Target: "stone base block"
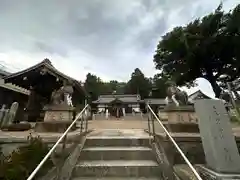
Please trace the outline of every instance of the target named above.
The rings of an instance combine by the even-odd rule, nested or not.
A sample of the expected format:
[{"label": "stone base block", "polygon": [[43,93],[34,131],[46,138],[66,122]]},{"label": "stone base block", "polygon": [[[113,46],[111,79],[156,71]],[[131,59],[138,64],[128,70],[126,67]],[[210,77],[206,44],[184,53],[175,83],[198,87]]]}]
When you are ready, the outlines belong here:
[{"label": "stone base block", "polygon": [[26,131],[31,129],[31,124],[29,123],[19,123],[15,124],[11,124],[4,126],[1,127],[1,130],[4,131]]},{"label": "stone base block", "polygon": [[161,118],[161,121],[167,121],[168,119],[168,114],[165,112],[159,112],[158,114],[160,120]]},{"label": "stone base block", "polygon": [[188,122],[184,123],[179,123],[169,122],[165,122],[163,123],[165,127],[166,127],[168,131],[172,132],[176,132],[176,133],[180,132],[189,133],[199,133],[199,128],[197,123],[189,123],[191,122],[187,123]]},{"label": "stone base block", "polygon": [[188,122],[186,123],[192,122],[197,123],[197,119],[194,108],[193,106],[181,106],[177,107],[166,107],[164,110],[168,117],[168,121],[171,122],[183,123]]},{"label": "stone base block", "polygon": [[65,111],[57,110],[59,111],[53,110],[48,110],[50,111],[46,111],[45,114],[44,118],[44,122],[57,121],[69,121],[73,120],[73,111]]},{"label": "stone base block", "polygon": [[[52,121],[50,122],[37,122],[35,126],[35,131],[38,132],[50,132],[61,133],[65,132],[70,125],[71,125],[72,121]],[[73,131],[77,129],[76,124],[72,127],[71,131]]]},{"label": "stone base block", "polygon": [[197,165],[196,168],[200,175],[204,180],[240,180],[240,173],[238,174],[228,174],[218,173],[202,165]]}]

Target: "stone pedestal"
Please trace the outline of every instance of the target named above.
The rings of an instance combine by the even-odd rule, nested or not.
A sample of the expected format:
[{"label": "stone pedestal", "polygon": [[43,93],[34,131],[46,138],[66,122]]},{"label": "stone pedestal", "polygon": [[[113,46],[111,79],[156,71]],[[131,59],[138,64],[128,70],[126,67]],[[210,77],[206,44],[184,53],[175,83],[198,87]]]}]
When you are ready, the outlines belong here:
[{"label": "stone pedestal", "polygon": [[197,123],[197,118],[195,114],[195,111],[193,106],[178,106],[180,107],[172,106],[168,106],[163,110],[167,115],[169,124],[170,123]]},{"label": "stone pedestal", "polygon": [[48,106],[44,107],[45,114],[44,118],[44,122],[55,121],[72,121],[73,116],[73,112],[75,109],[74,107],[70,107],[66,105],[60,105],[56,106]]},{"label": "stone pedestal", "polygon": [[164,123],[163,121],[163,124],[167,129],[169,132],[182,133],[199,133],[199,131],[198,124],[196,123],[190,123],[184,122],[186,123],[179,123],[169,122],[165,121]]},{"label": "stone pedestal", "polygon": [[201,177],[205,180],[239,180],[240,178],[240,174],[233,174],[235,173],[229,174],[223,173],[219,173],[210,169],[203,165],[196,165],[196,169]]},{"label": "stone pedestal", "polygon": [[[52,106],[48,106],[44,107],[45,114],[44,118],[44,122],[40,122],[36,123],[35,127],[35,131],[38,132],[56,132],[61,133],[63,132],[69,127],[73,120],[73,113],[75,109],[76,108],[65,105],[54,105]],[[76,125],[73,126],[72,130],[76,129]]]},{"label": "stone pedestal", "polygon": [[[35,126],[35,131],[38,132],[48,132],[57,133],[61,133],[65,132],[70,125],[71,125],[72,121],[52,121],[47,122],[37,122]],[[76,130],[76,123],[71,129],[70,131],[72,131]]]}]

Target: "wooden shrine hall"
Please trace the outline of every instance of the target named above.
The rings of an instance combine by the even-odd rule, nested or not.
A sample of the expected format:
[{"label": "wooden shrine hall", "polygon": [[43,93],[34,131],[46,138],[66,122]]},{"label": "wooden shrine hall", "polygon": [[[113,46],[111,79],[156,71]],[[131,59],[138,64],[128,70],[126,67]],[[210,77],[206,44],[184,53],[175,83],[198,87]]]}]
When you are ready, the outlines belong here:
[{"label": "wooden shrine hall", "polygon": [[80,82],[66,75],[59,71],[54,67],[49,59],[44,59],[43,61],[33,66],[22,71],[11,74],[3,78],[6,83],[11,83],[21,87],[29,90],[30,92],[29,98],[26,107],[27,116],[27,120],[31,122],[41,121],[44,115],[42,112],[44,106],[48,104],[51,100],[52,92],[59,89],[63,86],[65,82],[69,82],[73,88],[72,101],[73,106],[76,107],[76,110],[81,108],[84,106],[85,100],[87,96],[86,92],[82,86]]}]

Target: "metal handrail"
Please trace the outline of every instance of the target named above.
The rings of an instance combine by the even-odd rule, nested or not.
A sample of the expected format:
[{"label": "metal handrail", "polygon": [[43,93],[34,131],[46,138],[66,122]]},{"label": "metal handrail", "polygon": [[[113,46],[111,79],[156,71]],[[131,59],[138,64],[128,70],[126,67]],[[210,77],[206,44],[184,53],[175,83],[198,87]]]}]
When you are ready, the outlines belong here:
[{"label": "metal handrail", "polygon": [[27,180],[32,180],[37,173],[43,165],[53,152],[59,144],[64,138],[70,130],[72,127],[77,121],[81,116],[85,110],[86,110],[89,105],[87,104],[81,112],[77,115],[75,119],[68,128],[58,140],[55,144],[49,151],[46,155],[38,165],[35,169],[30,175]]},{"label": "metal handrail", "polygon": [[182,157],[192,171],[198,180],[203,180],[200,176],[196,170],[190,162],[183,152],[177,144],[170,134],[164,126],[157,116],[154,112],[149,105],[148,103],[147,105],[148,109],[150,110],[153,115],[159,123],[167,135],[171,141]]}]

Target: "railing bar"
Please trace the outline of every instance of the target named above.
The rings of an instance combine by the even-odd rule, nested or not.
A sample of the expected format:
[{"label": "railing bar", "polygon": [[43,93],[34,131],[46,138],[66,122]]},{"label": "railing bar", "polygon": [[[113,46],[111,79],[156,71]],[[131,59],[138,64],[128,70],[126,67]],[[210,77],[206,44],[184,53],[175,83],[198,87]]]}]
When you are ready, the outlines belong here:
[{"label": "railing bar", "polygon": [[148,125],[149,132],[151,132],[150,125],[150,119],[149,114],[150,114],[148,110],[147,113]]},{"label": "railing bar", "polygon": [[155,129],[154,118],[151,113],[152,128],[153,132],[153,137],[155,143]]},{"label": "railing bar", "polygon": [[64,133],[55,144],[50,150],[47,154],[35,169],[28,178],[27,180],[32,180],[33,178],[42,166],[52,153],[54,151],[57,146],[62,140],[66,135],[68,132],[76,122],[81,115],[86,109],[89,106],[87,105],[86,105],[83,110],[79,113],[75,119]]},{"label": "railing bar", "polygon": [[147,105],[150,110],[159,123],[162,127],[167,135],[170,139],[174,145],[185,161],[190,168],[193,172],[195,176],[196,176],[198,180],[203,180],[200,176],[196,170],[184,154],[180,148],[170,134],[159,119],[153,111],[149,105]]},{"label": "railing bar", "polygon": [[88,127],[88,117],[87,115],[86,119],[85,132],[87,131]]},{"label": "railing bar", "polygon": [[80,129],[81,134],[83,132],[82,128],[83,130],[83,127],[84,117],[83,114],[81,118]]}]

